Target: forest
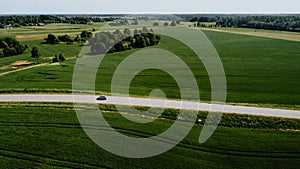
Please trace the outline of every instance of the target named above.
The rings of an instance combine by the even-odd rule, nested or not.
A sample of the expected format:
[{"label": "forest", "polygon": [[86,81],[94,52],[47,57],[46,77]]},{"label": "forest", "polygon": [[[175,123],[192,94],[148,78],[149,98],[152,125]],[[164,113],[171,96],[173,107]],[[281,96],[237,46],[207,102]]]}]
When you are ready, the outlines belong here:
[{"label": "forest", "polygon": [[228,27],[249,28],[259,29],[276,30],[285,31],[300,32],[300,15],[245,15],[247,14],[239,15],[215,15],[211,14],[211,15],[204,14],[202,15],[178,15],[183,18],[187,21],[194,22],[215,22],[217,27]]},{"label": "forest", "polygon": [[92,22],[106,22],[114,20],[120,17],[116,15],[104,15],[94,15],[96,16],[88,15],[83,15],[79,16],[73,15],[2,15],[4,16],[0,16],[0,28],[4,28],[7,25],[11,25],[12,27],[29,26],[33,26],[37,25],[41,23],[47,24],[54,23],[59,23],[78,24],[88,24]]}]

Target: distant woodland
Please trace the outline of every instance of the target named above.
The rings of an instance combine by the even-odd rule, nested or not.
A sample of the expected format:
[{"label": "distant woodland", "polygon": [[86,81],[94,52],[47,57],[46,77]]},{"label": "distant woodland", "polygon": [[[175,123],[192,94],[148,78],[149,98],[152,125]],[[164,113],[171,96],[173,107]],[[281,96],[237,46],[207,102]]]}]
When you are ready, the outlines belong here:
[{"label": "distant woodland", "polygon": [[216,27],[228,27],[249,28],[261,29],[274,30],[287,31],[300,32],[300,15],[245,15],[215,15],[211,14],[213,15],[178,15],[181,17],[185,19],[186,21],[202,23],[200,22],[214,22],[216,23]]},{"label": "distant woodland", "polygon": [[[204,22],[215,22],[217,27],[229,27],[250,28],[261,29],[276,30],[287,31],[300,32],[300,15],[295,14],[277,15],[266,15],[268,14],[263,15],[231,14],[233,15],[223,14],[178,14],[177,16],[181,17],[184,21],[197,22],[199,23]],[[42,24],[57,23],[82,24],[88,24],[94,22],[104,22],[116,20],[125,15],[74,15],[10,15],[2,15],[0,18],[0,28],[7,28],[25,26],[30,26]],[[162,17],[156,16],[155,20],[156,19],[161,20]],[[152,17],[142,17],[142,19],[148,19]],[[133,22],[132,24],[137,24]]]}]

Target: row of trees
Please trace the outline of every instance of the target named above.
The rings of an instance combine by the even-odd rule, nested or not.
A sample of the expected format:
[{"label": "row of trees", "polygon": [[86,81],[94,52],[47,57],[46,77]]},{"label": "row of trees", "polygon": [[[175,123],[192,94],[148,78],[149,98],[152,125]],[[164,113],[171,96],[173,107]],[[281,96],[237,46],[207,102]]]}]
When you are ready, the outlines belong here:
[{"label": "row of trees", "polygon": [[200,15],[196,16],[192,15],[184,15],[181,17],[183,17],[187,20],[193,22],[216,22],[216,26],[225,27],[233,27],[250,28],[261,29],[276,30],[289,31],[300,32],[300,15]]},{"label": "row of trees", "polygon": [[65,35],[60,36],[56,37],[56,36],[52,34],[48,34],[47,38],[43,39],[46,41],[43,43],[48,44],[58,44],[60,42],[65,42],[70,43],[77,42],[81,43],[79,42],[85,42],[90,38],[92,37],[92,32],[84,31],[82,31],[80,35],[76,35],[78,36],[74,38],[74,39],[68,35],[67,34]]},{"label": "row of trees", "polygon": [[21,54],[23,54],[28,47],[27,45],[23,45],[21,44],[16,40],[12,38],[8,37],[9,38],[1,39],[0,40],[0,57],[4,57],[13,56]]},{"label": "row of trees", "polygon": [[35,25],[41,23],[47,23],[45,24],[52,23],[61,23],[80,24],[87,24],[93,22],[105,22],[112,21],[117,18],[119,17],[115,16],[75,16],[69,15],[71,16],[63,15],[13,15],[9,16],[5,15],[6,16],[0,16],[0,28],[2,28],[6,25],[10,24],[14,27]]},{"label": "row of trees", "polygon": [[111,26],[119,26],[134,25],[139,25],[139,24],[137,19],[134,19],[131,23],[130,21],[126,19],[121,19],[123,20],[117,20],[108,24]]},{"label": "row of trees", "polygon": [[89,40],[89,44],[91,47],[91,54],[93,55],[109,53],[119,52],[136,48],[144,48],[144,47],[157,45],[160,41],[161,37],[153,32],[152,30],[148,30],[147,28],[143,28],[143,30],[134,30],[134,34],[132,35],[131,36],[131,31],[127,28],[122,31],[118,30],[114,31],[113,33],[109,32],[102,32],[95,34],[95,36]]},{"label": "row of trees", "polygon": [[[178,19],[177,21],[173,20],[173,21],[170,22],[172,23],[166,22],[162,25],[164,26],[176,26],[180,24],[181,23]],[[159,26],[159,23],[158,22],[154,22],[153,25],[154,26]]]}]

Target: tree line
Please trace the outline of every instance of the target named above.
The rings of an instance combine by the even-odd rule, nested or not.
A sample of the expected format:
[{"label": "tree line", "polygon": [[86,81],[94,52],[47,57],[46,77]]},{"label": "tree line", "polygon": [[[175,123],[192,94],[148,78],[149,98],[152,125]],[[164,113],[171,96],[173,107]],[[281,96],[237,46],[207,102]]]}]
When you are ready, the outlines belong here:
[{"label": "tree line", "polygon": [[82,31],[80,35],[78,35],[74,38],[73,38],[70,36],[66,34],[67,35],[63,35],[56,37],[56,36],[52,34],[48,34],[47,38],[43,39],[45,40],[44,44],[57,44],[61,42],[65,42],[69,44],[72,44],[74,42],[83,43],[87,41],[88,39],[92,37],[92,32],[86,31]]},{"label": "tree line", "polygon": [[1,39],[0,40],[0,57],[4,57],[13,56],[21,54],[23,54],[28,47],[27,45],[23,45],[21,44],[15,39],[8,37],[7,38]]},{"label": "tree line", "polygon": [[9,15],[3,15],[5,16],[0,16],[0,28],[4,28],[6,25],[10,25],[13,27],[28,26],[32,26],[36,25],[40,23],[50,24],[51,23],[58,23],[79,24],[88,24],[92,22],[108,22],[118,18],[118,16],[80,16],[54,15],[13,15],[7,16]]},{"label": "tree line", "polygon": [[181,17],[185,18],[185,20],[192,22],[216,22],[216,26],[219,27],[229,27],[250,28],[259,29],[276,30],[287,31],[300,32],[300,15],[236,15],[206,15],[202,14],[204,15],[181,15]]},{"label": "tree line", "polygon": [[131,30],[127,28],[122,31],[119,30],[119,29],[111,33],[112,32],[102,32],[96,33],[94,37],[90,38],[88,42],[91,47],[91,54],[93,55],[118,52],[134,49],[137,48],[144,48],[144,47],[157,45],[160,41],[161,37],[153,32],[153,30],[148,30],[147,28],[143,28],[143,30],[134,30],[133,35],[131,35]]}]

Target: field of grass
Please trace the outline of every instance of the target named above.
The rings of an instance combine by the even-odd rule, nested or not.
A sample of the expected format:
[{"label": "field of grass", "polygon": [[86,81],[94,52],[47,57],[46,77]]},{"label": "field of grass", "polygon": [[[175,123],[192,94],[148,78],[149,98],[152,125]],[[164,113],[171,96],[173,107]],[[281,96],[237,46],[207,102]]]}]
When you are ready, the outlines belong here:
[{"label": "field of grass", "polygon": [[24,44],[28,46],[28,48],[23,54],[16,56],[1,58],[0,61],[0,73],[18,69],[22,67],[22,65],[18,67],[14,67],[13,64],[17,61],[25,61],[33,63],[31,64],[36,64],[36,59],[32,58],[31,57],[31,48],[35,46],[39,48],[41,56],[40,55],[39,62],[42,63],[49,63],[55,55],[60,55],[58,54],[62,53],[66,59],[75,58],[79,53],[81,49],[81,45],[77,43],[69,44],[60,44],[54,45],[46,44],[42,44],[43,40],[34,40],[36,41],[31,41],[21,42]]},{"label": "field of grass", "polygon": [[[161,155],[144,159],[130,159],[117,156],[107,152],[92,142],[86,135],[81,128],[71,104],[12,104],[2,103],[0,111],[1,118],[0,119],[1,140],[0,149],[0,165],[4,168],[17,168],[21,166],[25,168],[47,168],[51,167],[56,168],[70,167],[75,168],[200,168],[243,168],[298,168],[300,155],[299,132],[255,129],[231,128],[219,127],[212,137],[205,144],[198,144],[197,142],[202,126],[196,125],[187,137],[173,149]],[[160,133],[168,128],[174,122],[171,120],[158,120],[146,125],[139,125],[134,123],[130,123],[119,115],[114,113],[105,113],[105,117],[116,130],[124,134],[137,137],[148,137]]]},{"label": "field of grass", "polygon": [[[274,104],[278,104],[299,105],[300,97],[300,72],[299,74],[300,53],[299,42],[281,40],[257,37],[220,32],[206,31],[204,32],[212,42],[219,53],[225,69],[228,86],[228,94],[227,101],[235,103]],[[71,89],[71,84],[72,76],[75,60],[70,60],[65,63],[68,66],[64,67],[59,65],[53,66],[45,66],[14,73],[1,78],[0,88],[3,90],[16,88],[21,89],[39,88],[44,89]],[[206,70],[197,57],[186,47],[179,42],[167,37],[163,37],[161,43],[155,48],[161,48],[171,51],[179,56],[188,63],[196,77],[199,85],[201,99],[206,101],[210,99],[210,85]],[[157,88],[161,88],[167,93],[168,97],[174,98],[178,98],[179,94],[176,90],[177,86],[173,78],[162,72],[157,70],[147,70],[139,74],[131,83],[131,94],[136,95],[147,96],[152,89]],[[96,88],[99,92],[109,93],[112,74],[118,65],[124,58],[137,50],[123,52],[106,55],[98,72]],[[77,47],[74,43],[74,45],[50,45],[45,47],[53,50],[49,54],[60,50],[67,56],[76,55]],[[63,52],[71,52],[67,55]]]},{"label": "field of grass", "polygon": [[36,40],[41,40],[45,38],[49,34],[59,35],[63,35],[67,34],[73,36],[80,34],[82,30],[91,31],[94,29],[98,30],[99,29],[104,25],[107,23],[96,23],[92,25],[78,24],[51,24],[44,26],[29,26],[11,29],[5,30],[0,30],[0,35],[3,34],[9,35],[8,34],[15,36],[17,40],[21,41]]},{"label": "field of grass", "polygon": [[296,32],[288,32],[284,31],[268,30],[259,29],[243,28],[200,28],[203,30],[208,30],[220,32],[224,32],[236,34],[246,35],[260,37],[264,37],[274,39],[278,39],[294,41],[300,42],[300,33]]}]

